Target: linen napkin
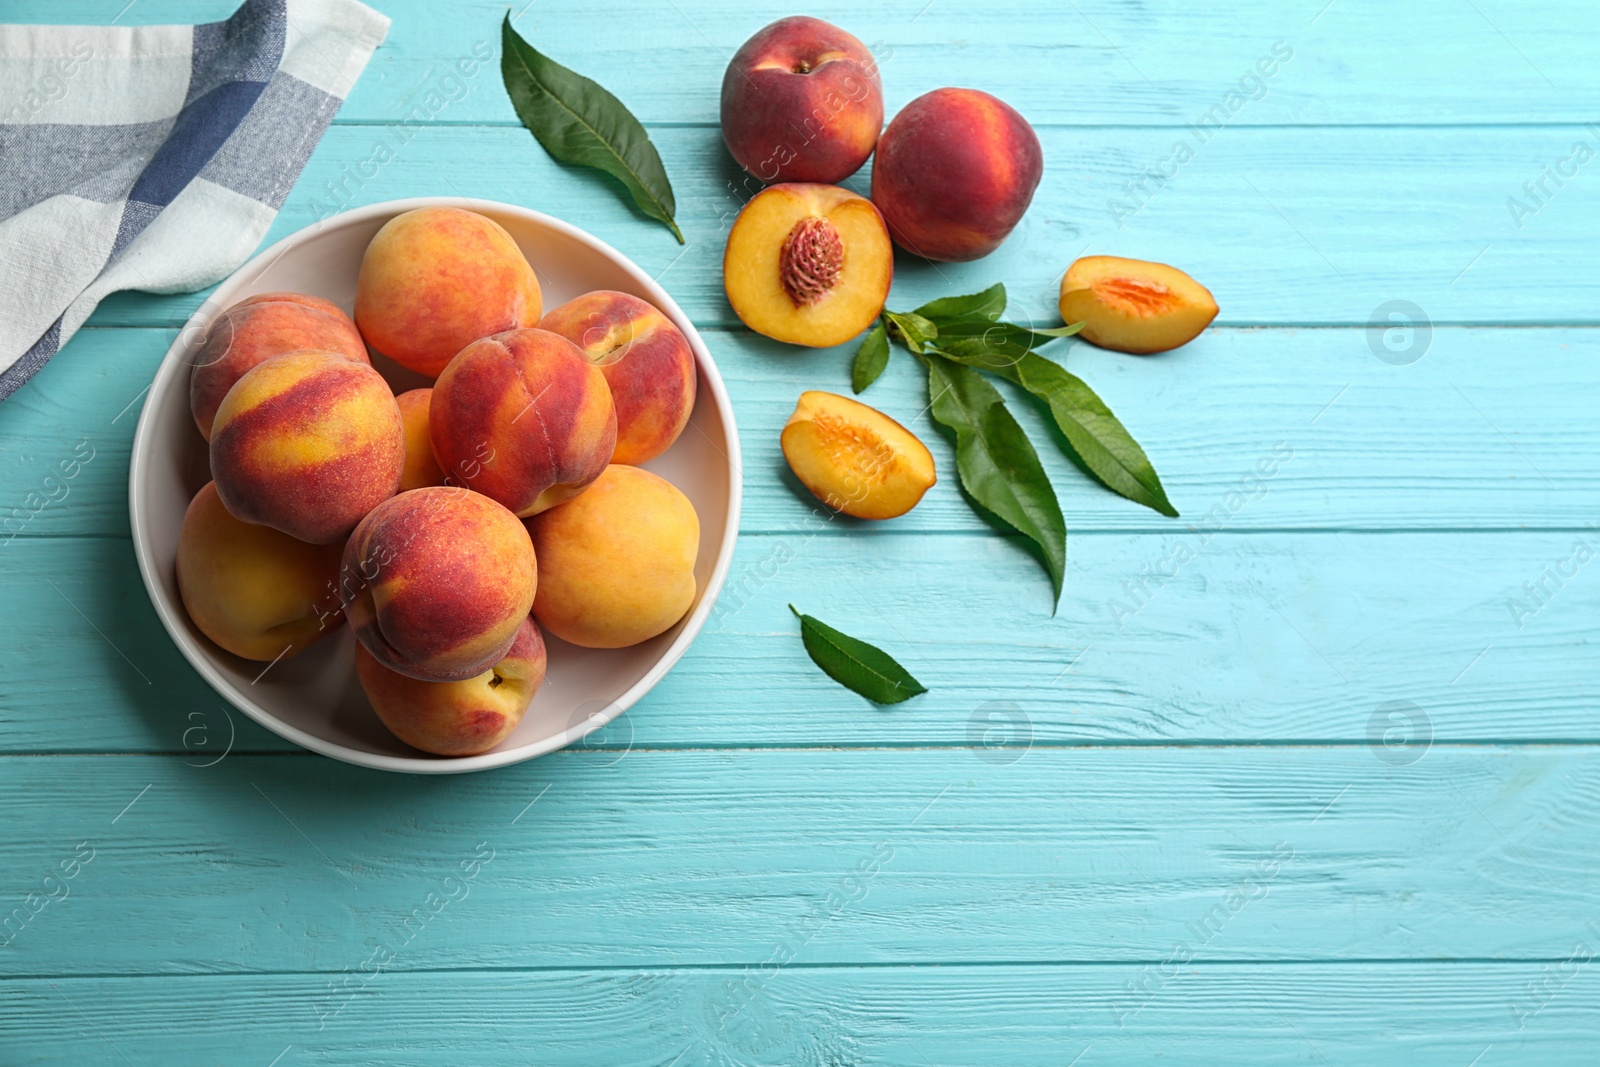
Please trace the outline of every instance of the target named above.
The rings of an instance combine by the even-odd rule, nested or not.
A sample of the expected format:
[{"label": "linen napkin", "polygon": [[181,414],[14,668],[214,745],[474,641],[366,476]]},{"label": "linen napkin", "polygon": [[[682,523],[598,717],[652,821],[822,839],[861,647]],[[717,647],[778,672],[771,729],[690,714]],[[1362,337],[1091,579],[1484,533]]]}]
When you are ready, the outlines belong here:
[{"label": "linen napkin", "polygon": [[192,26],[100,27],[0,25],[0,400],[10,395],[58,351],[106,295],[126,288],[167,294],[204,288],[231,273],[255,251],[312,151],[390,25],[387,17],[354,0],[249,0],[224,22]]}]

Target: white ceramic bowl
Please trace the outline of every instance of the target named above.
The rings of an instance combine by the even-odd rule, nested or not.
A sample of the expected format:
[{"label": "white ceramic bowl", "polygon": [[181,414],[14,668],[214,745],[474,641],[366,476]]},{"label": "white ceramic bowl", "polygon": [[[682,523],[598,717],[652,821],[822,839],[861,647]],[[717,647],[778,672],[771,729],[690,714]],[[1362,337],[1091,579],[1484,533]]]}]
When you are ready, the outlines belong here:
[{"label": "white ceramic bowl", "polygon": [[[621,714],[653,687],[684,653],[708,616],[733,556],[741,499],[739,444],[725,386],[701,337],[671,297],[634,263],[604,243],[557,219],[513,205],[460,198],[417,198],[377,204],[348,212],[299,231],[264,251],[220,285],[180,334],[154,376],[133,443],[129,491],[133,541],[143,580],[161,620],[190,664],[227,700],[265,727],[315,752],[368,767],[417,773],[454,773],[508,765],[567,746]],[[695,505],[701,524],[697,602],[683,621],[651,641],[621,650],[585,650],[550,637],[548,675],[522,722],[504,742],[486,754],[453,759],[428,756],[396,740],[372,713],[354,676],[352,633],[344,626],[297,657],[269,667],[233,656],[209,642],[188,619],[176,586],[175,554],[182,517],[190,498],[210,479],[206,445],[194,427],[189,404],[190,357],[216,314],[253,293],[287,290],[313,294],[351,310],[360,258],[376,230],[398,213],[432,205],[478,210],[508,229],[538,273],[547,309],[592,289],[629,291],[655,304],[682,330],[696,353],[700,391],[690,425],[669,451],[646,466],[681,489]],[[401,390],[428,382],[376,356],[374,363]]]}]

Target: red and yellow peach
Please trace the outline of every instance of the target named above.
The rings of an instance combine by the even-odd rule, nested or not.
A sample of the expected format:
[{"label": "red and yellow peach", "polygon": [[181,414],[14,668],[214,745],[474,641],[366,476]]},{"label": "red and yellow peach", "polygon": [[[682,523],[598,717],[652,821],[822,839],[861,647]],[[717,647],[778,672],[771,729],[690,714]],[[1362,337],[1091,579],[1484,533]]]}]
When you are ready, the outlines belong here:
[{"label": "red and yellow peach", "polygon": [[436,381],[430,404],[430,429],[435,455],[452,484],[466,486],[501,503],[521,517],[535,514],[578,494],[601,474],[617,446],[617,417],[605,376],[571,341],[544,329],[520,329],[485,338],[465,347]]},{"label": "red and yellow peach", "polygon": [[741,167],[764,182],[839,182],[856,172],[872,153],[883,125],[884,109],[877,63],[860,40],[831,24],[803,15],[774,21],[743,44],[727,67],[721,89],[721,128],[727,148]]},{"label": "red and yellow peach", "polygon": [[275,356],[302,351],[319,351],[370,364],[365,344],[351,319],[337,306],[320,298],[296,293],[274,292],[251,296],[232,305],[211,322],[193,356],[190,389],[191,410],[202,436],[209,441],[216,412],[228,390],[250,369]]},{"label": "red and yellow peach", "polygon": [[895,243],[913,254],[934,260],[965,261],[989,254],[1003,242],[1026,212],[1043,172],[1042,150],[1037,137],[1025,119],[1011,107],[984,91],[945,87],[916,98],[896,115],[880,139],[872,175],[871,198],[882,214]]},{"label": "red and yellow peach", "polygon": [[210,447],[211,470],[221,501],[237,519],[271,527],[306,542],[325,544],[343,540],[366,514],[397,491],[405,460],[403,425],[395,398],[382,377],[370,366],[342,357],[315,352],[277,356],[246,372],[223,399],[216,416]]},{"label": "red and yellow peach", "polygon": [[407,368],[428,376],[437,376],[460,350],[482,337],[535,324],[541,315],[541,292],[537,277],[512,237],[499,224],[480,214],[455,208],[440,207],[411,210],[391,219],[375,234],[362,259],[357,284],[355,322],[372,348]]},{"label": "red and yellow peach", "polygon": [[384,668],[427,681],[460,681],[484,673],[505,656],[531,608],[537,585],[537,560],[527,532],[514,515],[488,497],[461,487],[442,486],[414,489],[385,501],[364,518],[347,543],[343,557],[345,612],[359,641]]},{"label": "red and yellow peach", "polygon": [[602,370],[616,410],[617,440],[611,463],[641,464],[664,452],[684,430],[695,404],[697,375],[693,351],[681,331],[657,308],[643,299],[621,292],[605,290],[586,293],[546,313],[538,327],[562,336],[574,343],[586,358]]},{"label": "red and yellow peach", "polygon": [[503,741],[520,722],[544,678],[548,661],[543,636],[531,618],[525,618],[505,655],[484,672],[458,681],[436,682],[413,678],[386,668],[359,642],[356,649],[356,675],[376,715],[401,741],[425,752],[443,756],[468,756],[488,751]]}]

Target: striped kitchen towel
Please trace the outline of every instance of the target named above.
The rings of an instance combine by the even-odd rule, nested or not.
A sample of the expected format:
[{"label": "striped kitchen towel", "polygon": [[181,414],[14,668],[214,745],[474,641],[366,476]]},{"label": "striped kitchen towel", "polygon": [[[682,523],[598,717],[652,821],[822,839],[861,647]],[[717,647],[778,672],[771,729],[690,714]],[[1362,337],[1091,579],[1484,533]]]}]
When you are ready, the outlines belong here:
[{"label": "striped kitchen towel", "polygon": [[249,0],[225,22],[192,26],[96,27],[0,25],[0,400],[10,395],[58,351],[108,293],[130,289],[161,293],[194,291],[216,282],[241,265],[257,248],[316,144],[386,32],[390,20],[355,0]]}]

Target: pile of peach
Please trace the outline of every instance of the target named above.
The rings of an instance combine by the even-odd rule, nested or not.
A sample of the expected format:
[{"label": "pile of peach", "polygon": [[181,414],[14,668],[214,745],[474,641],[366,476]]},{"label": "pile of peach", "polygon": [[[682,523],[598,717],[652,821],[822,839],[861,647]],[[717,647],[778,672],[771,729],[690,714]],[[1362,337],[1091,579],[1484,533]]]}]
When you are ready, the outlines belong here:
[{"label": "pile of peach", "polygon": [[[750,329],[781,341],[820,348],[841,344],[869,327],[882,311],[893,277],[893,244],[916,256],[941,261],[972,261],[997,249],[1025,215],[1044,173],[1039,138],[1021,113],[990,94],[969,88],[938,88],[909,102],[886,127],[878,63],[858,38],[816,18],[794,16],[772,23],[747,41],[731,59],[721,87],[721,129],[730,154],[751,176],[768,185],[744,206],[727,237],[723,281],[732,308]],[[1195,337],[1218,311],[1211,295],[1180,270],[1144,261],[1098,256],[1077,261],[1062,282],[1061,311],[1067,323],[1084,321],[1083,339],[1104,347],[1143,354],[1176,347]],[[866,163],[874,158],[869,199],[838,185]]]},{"label": "pile of peach", "polygon": [[[912,254],[935,260],[962,261],[983,257],[1000,245],[1024,215],[1043,174],[1043,155],[1035,131],[1015,109],[986,92],[962,88],[940,88],[914,99],[883,129],[884,109],[878,65],[860,39],[822,20],[797,15],[774,22],[746,42],[731,59],[721,87],[721,127],[729,152],[748,173],[770,186],[748,201],[730,232],[724,259],[725,290],[737,315],[754,330],[779,340],[822,348],[844,342],[870,325],[882,309],[894,272],[891,240]],[[839,186],[875,153],[870,200]]]},{"label": "pile of peach", "polygon": [[[988,93],[968,88],[939,88],[913,99],[886,127],[878,64],[858,37],[819,19],[796,15],[773,23],[745,42],[729,63],[721,87],[721,129],[729,153],[750,175],[767,185],[743,206],[728,235],[724,258],[724,287],[731,307],[748,328],[776,340],[814,348],[849,342],[880,319],[891,287],[895,244],[914,256],[943,261],[972,261],[997,249],[1025,215],[1043,175],[1042,147],[1030,124],[1016,110]],[[833,393],[804,393],[783,435],[783,451],[799,479],[830,506],[862,518],[889,518],[911,509],[936,479],[931,456],[915,437],[881,412]],[[1163,264],[1110,256],[1087,256],[1073,262],[1061,280],[1059,307],[1065,323],[1083,323],[1079,337],[1101,347],[1138,354],[1166,351],[1192,341],[1219,311],[1211,293],[1183,271]],[[838,185],[874,158],[869,199]]]},{"label": "pile of peach", "polygon": [[[485,215],[431,207],[398,215],[377,231],[361,263],[353,320],[327,300],[276,292],[240,301],[219,317],[198,352],[191,380],[191,408],[209,450],[212,479],[188,505],[177,551],[177,577],[184,605],[197,628],[228,653],[270,663],[298,654],[347,619],[357,639],[355,671],[377,717],[403,742],[438,755],[473,755],[498,745],[521,720],[545,674],[545,632],[577,646],[614,649],[653,638],[677,624],[695,602],[699,522],[691,502],[675,486],[637,466],[663,453],[686,427],[696,398],[696,367],[687,339],[660,310],[633,295],[599,290],[543,313],[539,280],[510,235]],[[375,357],[435,379],[432,386],[394,394]]]}]

